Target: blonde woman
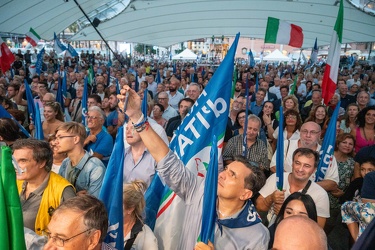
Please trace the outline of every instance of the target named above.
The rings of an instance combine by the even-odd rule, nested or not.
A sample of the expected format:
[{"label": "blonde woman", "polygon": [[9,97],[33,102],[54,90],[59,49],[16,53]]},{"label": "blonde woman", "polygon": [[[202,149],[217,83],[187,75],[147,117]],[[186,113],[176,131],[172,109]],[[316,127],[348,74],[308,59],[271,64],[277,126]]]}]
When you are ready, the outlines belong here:
[{"label": "blonde woman", "polygon": [[154,234],[150,228],[145,224],[144,224],[142,215],[145,205],[144,192],[146,191],[147,187],[146,183],[140,180],[136,180],[132,182],[124,185],[123,197],[124,217],[124,250],[157,250],[158,248],[157,240]]}]

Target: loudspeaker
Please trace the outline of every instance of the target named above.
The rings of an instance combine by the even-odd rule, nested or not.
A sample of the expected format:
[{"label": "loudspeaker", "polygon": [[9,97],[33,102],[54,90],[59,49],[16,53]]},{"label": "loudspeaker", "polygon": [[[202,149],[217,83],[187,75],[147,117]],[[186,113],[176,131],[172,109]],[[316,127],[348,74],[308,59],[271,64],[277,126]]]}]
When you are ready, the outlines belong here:
[{"label": "loudspeaker", "polygon": [[95,17],[93,21],[92,22],[93,26],[96,28],[97,28],[101,21],[97,18]]}]

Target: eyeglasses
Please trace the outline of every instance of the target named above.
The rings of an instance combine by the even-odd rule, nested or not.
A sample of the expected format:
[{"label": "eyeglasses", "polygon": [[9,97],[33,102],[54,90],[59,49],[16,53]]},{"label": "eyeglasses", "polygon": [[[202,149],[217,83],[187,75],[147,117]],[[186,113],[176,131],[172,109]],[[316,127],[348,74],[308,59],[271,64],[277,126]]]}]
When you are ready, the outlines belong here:
[{"label": "eyeglasses", "polygon": [[293,115],[290,115],[286,116],[286,119],[293,119],[293,120],[297,119],[297,116]]},{"label": "eyeglasses", "polygon": [[43,236],[45,237],[46,243],[51,239],[53,240],[53,244],[54,244],[59,247],[63,247],[65,243],[80,235],[85,233],[91,230],[92,229],[88,229],[84,231],[67,239],[63,239],[57,236],[51,236],[51,233],[47,231],[42,231]]},{"label": "eyeglasses", "polygon": [[73,137],[77,136],[75,135],[68,135],[64,136],[56,136],[55,140],[58,141],[64,138]]},{"label": "eyeglasses", "polygon": [[101,117],[91,116],[87,116],[88,121],[89,119],[93,119],[95,120]]},{"label": "eyeglasses", "polygon": [[306,135],[310,133],[312,135],[316,135],[320,133],[320,131],[313,131],[315,130],[310,131],[306,130],[303,130],[299,132],[302,134],[306,134]]},{"label": "eyeglasses", "polygon": [[246,116],[242,116],[238,117],[239,121],[241,119],[245,119]]}]

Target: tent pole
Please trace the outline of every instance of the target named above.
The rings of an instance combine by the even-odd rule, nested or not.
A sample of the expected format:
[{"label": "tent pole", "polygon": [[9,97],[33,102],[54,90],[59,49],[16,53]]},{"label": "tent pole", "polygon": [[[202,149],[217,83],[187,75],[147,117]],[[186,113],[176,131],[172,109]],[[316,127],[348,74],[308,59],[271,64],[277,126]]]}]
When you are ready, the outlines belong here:
[{"label": "tent pole", "polygon": [[108,43],[104,38],[97,28],[97,27],[94,26],[92,22],[88,16],[77,1],[78,0],[74,0],[74,2],[75,2],[77,6],[81,11],[87,19],[98,34],[107,46],[109,49],[113,54],[119,62],[121,65],[121,66],[125,68],[125,67],[117,54],[115,54],[113,50],[111,48]]}]

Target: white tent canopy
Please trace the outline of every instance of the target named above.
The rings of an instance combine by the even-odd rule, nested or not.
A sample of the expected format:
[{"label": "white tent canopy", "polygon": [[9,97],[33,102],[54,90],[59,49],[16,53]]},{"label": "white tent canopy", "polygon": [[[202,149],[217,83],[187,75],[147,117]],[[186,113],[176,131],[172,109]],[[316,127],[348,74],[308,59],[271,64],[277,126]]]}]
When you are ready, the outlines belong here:
[{"label": "white tent canopy", "polygon": [[[189,40],[211,37],[233,36],[240,31],[242,37],[264,38],[265,34],[267,19],[270,16],[301,26],[304,33],[303,48],[312,47],[317,36],[319,46],[326,45],[330,43],[339,7],[336,0],[269,0],[265,1],[253,0],[216,0],[196,0],[192,1],[178,0],[117,0],[126,6],[124,10],[99,24],[98,29],[105,39],[111,41],[123,41],[155,45],[165,47]],[[52,40],[54,32],[59,33],[84,16],[73,0],[29,0],[25,1],[13,0],[2,0],[0,4],[0,32],[24,34],[32,27],[43,39]],[[344,12],[343,43],[375,41],[375,16],[365,13],[351,4],[348,0],[344,0]],[[113,0],[77,0],[84,11],[89,14],[90,20],[94,19],[96,11],[107,8]],[[91,25],[78,30],[71,40],[102,40]]]},{"label": "white tent canopy", "polygon": [[172,59],[175,60],[195,60],[197,59],[197,55],[194,53],[189,49],[185,49],[185,50],[178,54],[173,56]]},{"label": "white tent canopy", "polygon": [[290,58],[286,56],[285,56],[277,49],[275,50],[271,53],[263,58],[264,61],[290,61]]}]

